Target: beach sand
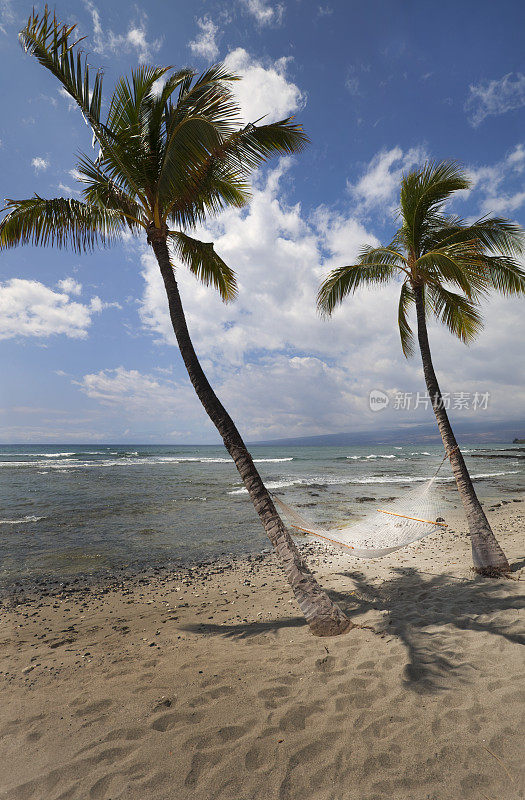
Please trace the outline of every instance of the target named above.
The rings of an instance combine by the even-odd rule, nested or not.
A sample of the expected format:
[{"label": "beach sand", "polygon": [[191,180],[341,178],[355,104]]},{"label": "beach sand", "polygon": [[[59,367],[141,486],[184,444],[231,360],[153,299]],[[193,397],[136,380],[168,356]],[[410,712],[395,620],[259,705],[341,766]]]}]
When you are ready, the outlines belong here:
[{"label": "beach sand", "polygon": [[[311,636],[271,553],[210,566],[72,593],[75,583],[40,598],[27,595],[21,604],[4,600],[1,611],[0,799],[5,800],[212,800],[497,800],[516,800],[525,797],[523,731],[525,661],[523,620],[519,621],[523,582],[483,579],[472,575],[469,540],[462,520],[452,532],[440,533],[378,561],[361,561],[312,543],[304,546],[309,563],[324,584],[362,627],[338,638],[321,639]],[[524,502],[515,500],[491,512],[494,528],[519,577],[523,558]]]}]

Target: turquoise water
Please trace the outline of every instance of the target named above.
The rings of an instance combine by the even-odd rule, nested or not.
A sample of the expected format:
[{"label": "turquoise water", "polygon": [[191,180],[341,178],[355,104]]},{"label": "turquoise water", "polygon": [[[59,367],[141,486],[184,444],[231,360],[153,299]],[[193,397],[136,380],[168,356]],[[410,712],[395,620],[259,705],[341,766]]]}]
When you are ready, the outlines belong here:
[{"label": "turquoise water", "polygon": [[[255,552],[269,545],[231,460],[223,447],[55,445],[0,447],[0,585],[7,585],[18,579],[68,576],[117,569],[127,564],[134,567],[211,559],[225,554]],[[331,447],[251,447],[251,452],[267,485],[313,521],[332,526],[364,516],[377,500],[384,502],[434,474],[444,453],[440,446],[405,445],[401,446]],[[523,449],[515,445],[468,445],[463,451],[481,497],[498,498],[524,486]],[[446,503],[455,504],[458,498],[447,462],[440,472],[440,490]]]}]

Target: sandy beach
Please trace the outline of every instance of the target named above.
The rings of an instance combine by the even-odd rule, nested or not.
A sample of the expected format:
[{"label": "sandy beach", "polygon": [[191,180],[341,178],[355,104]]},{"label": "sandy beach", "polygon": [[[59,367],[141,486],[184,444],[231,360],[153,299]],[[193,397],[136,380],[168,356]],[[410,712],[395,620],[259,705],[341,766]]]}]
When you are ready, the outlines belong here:
[{"label": "sandy beach", "polygon": [[[524,677],[523,584],[517,580],[489,580],[472,576],[466,524],[457,520],[453,531],[439,533],[379,561],[359,561],[316,544],[304,544],[309,564],[361,628],[331,640],[311,637],[271,552],[165,575],[152,575],[87,590],[73,583],[33,596],[29,593],[3,601],[1,642],[0,793],[2,800],[171,799],[278,800],[517,800],[524,796],[523,739]],[[520,578],[525,502],[516,497],[490,513],[494,529]]]}]

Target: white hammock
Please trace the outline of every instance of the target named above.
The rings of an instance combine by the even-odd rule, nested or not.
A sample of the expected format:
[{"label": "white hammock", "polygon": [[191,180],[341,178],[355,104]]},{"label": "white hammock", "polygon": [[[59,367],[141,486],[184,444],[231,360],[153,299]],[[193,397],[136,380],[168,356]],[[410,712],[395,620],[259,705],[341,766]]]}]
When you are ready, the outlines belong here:
[{"label": "white hammock", "polygon": [[294,509],[274,495],[275,502],[292,523],[292,527],[328,543],[347,550],[350,554],[359,558],[379,558],[419,540],[439,530],[444,530],[448,527],[440,515],[441,502],[433,490],[437,472],[429,481],[407,492],[400,498],[377,510],[362,520],[338,529],[327,529],[314,525],[306,520]]}]

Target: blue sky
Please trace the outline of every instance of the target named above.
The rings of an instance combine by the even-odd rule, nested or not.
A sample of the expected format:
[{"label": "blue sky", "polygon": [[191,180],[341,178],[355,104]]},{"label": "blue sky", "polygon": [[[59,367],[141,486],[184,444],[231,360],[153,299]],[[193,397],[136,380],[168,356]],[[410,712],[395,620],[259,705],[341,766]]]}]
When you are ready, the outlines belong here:
[{"label": "blue sky", "polygon": [[[393,401],[379,416],[369,410],[368,393],[375,388],[393,396],[425,390],[418,359],[404,360],[396,330],[396,287],[358,294],[327,322],[318,319],[313,306],[317,284],[330,267],[351,262],[362,243],[386,240],[393,231],[397,189],[402,172],[429,158],[457,158],[468,168],[474,187],[454,202],[453,210],[469,219],[492,211],[525,223],[525,71],[522,40],[525,6],[519,2],[334,2],[235,0],[228,2],[149,2],[136,5],[77,0],[55,4],[58,17],[78,24],[93,65],[104,67],[106,97],[116,78],[141,62],[192,66],[200,71],[222,59],[243,78],[238,99],[246,120],[297,115],[312,142],[303,155],[274,162],[254,176],[253,204],[242,212],[226,211],[196,234],[214,240],[219,253],[238,273],[240,289],[237,304],[227,307],[180,269],[177,273],[192,335],[211,381],[249,439],[358,430],[431,419],[428,409],[395,410]],[[128,239],[112,249],[85,255],[28,247],[0,254],[0,347],[4,374],[0,389],[0,441],[214,442],[218,440],[187,380],[170,330],[156,266],[144,241]],[[4,113],[0,122],[2,191],[4,197],[75,195],[75,152],[91,148],[87,127],[53,78],[21,50],[16,37],[32,8],[19,0],[0,0],[0,60]],[[469,349],[433,326],[431,336],[436,365],[445,391],[490,394],[488,408],[455,410],[482,420],[523,419],[523,301],[496,298],[485,307],[486,330]]]}]

